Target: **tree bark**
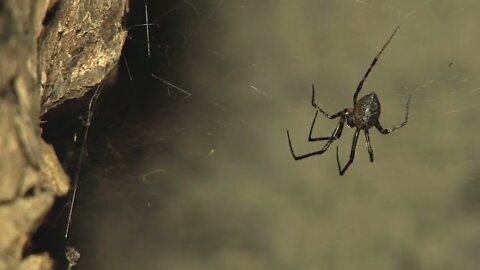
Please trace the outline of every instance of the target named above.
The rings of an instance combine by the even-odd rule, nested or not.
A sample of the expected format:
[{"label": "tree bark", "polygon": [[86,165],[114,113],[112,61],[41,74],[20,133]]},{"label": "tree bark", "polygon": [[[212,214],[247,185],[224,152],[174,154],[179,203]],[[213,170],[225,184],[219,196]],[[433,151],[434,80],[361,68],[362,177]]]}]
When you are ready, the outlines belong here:
[{"label": "tree bark", "polygon": [[53,269],[54,264],[47,254],[24,255],[24,249],[30,238],[42,222],[52,205],[56,197],[66,195],[69,189],[69,181],[60,164],[52,147],[41,139],[40,117],[43,113],[67,100],[82,96],[95,86],[99,84],[118,62],[126,33],[121,24],[127,8],[127,0],[62,0],[58,1],[42,0],[1,0],[0,5],[0,176],[0,258],[0,269]]}]

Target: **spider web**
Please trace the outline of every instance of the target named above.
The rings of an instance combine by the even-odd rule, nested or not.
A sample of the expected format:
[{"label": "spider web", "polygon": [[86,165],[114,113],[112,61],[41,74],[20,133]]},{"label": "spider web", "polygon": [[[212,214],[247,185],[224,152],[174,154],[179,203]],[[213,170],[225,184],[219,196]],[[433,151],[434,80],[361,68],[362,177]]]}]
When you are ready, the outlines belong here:
[{"label": "spider web", "polygon": [[[480,242],[476,229],[480,224],[480,183],[477,166],[479,160],[476,148],[480,90],[479,67],[475,58],[480,40],[476,34],[480,5],[472,1],[440,2],[434,1],[283,1],[272,3],[257,1],[216,1],[155,2],[136,3],[132,11],[135,15],[121,69],[118,90],[102,93],[97,115],[93,115],[80,177],[69,240],[83,254],[75,269],[334,269],[386,269],[439,268],[466,269],[480,263],[475,253]],[[381,125],[388,128],[402,121],[408,94],[412,93],[410,120],[406,127],[387,136],[370,131],[376,163],[369,163],[364,140],[360,137],[355,161],[344,176],[339,177],[333,148],[321,156],[295,163],[289,153],[285,130],[289,128],[296,151],[303,153],[319,149],[323,144],[306,143],[313,111],[310,105],[310,84],[315,83],[317,103],[330,114],[350,106],[354,89],[374,56],[393,30],[400,23],[401,28],[368,78],[360,96],[375,90],[382,105]],[[347,161],[353,131],[345,129],[342,138],[335,143],[340,149],[340,159]],[[319,117],[314,133],[328,136],[337,122]]]}]

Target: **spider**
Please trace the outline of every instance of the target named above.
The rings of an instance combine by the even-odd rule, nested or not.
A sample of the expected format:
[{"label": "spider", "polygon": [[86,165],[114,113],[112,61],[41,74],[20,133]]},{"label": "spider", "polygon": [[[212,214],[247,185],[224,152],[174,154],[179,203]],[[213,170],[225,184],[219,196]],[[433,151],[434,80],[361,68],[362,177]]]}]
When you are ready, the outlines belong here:
[{"label": "spider", "polygon": [[[334,140],[340,139],[345,122],[349,128],[356,127],[350,153],[350,157],[347,163],[341,168],[338,152],[338,145],[336,148],[336,155],[339,174],[343,175],[355,159],[355,152],[360,131],[363,129],[369,154],[370,161],[374,162],[374,156],[370,141],[369,129],[375,126],[381,134],[388,134],[406,125],[408,121],[408,117],[411,94],[408,96],[408,100],[406,106],[406,112],[404,121],[400,124],[392,128],[383,128],[379,121],[380,111],[380,102],[374,91],[362,97],[357,101],[358,94],[362,89],[364,83],[384,50],[390,42],[400,27],[398,25],[387,41],[374,58],[362,79],[359,83],[353,96],[353,107],[349,107],[344,109],[339,112],[332,115],[328,114],[315,103],[315,88],[312,84],[312,95],[311,104],[316,110],[310,129],[308,140],[309,142],[322,141],[326,140],[327,142],[320,150],[301,155],[295,155],[293,148],[289,132],[287,129],[287,135],[291,153],[293,157],[296,161],[301,160],[316,155],[320,155],[326,152]],[[329,119],[333,119],[340,118],[338,123],[333,132],[330,136],[322,137],[312,137],[312,132],[315,121],[319,112]]]}]

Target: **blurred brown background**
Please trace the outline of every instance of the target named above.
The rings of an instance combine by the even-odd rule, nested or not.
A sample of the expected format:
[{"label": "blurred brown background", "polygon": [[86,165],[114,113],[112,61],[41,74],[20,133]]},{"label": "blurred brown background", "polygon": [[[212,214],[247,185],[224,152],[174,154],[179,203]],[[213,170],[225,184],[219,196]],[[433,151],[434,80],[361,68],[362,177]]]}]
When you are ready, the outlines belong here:
[{"label": "blurred brown background", "polygon": [[[150,28],[152,56],[146,59],[145,29],[137,26],[131,35],[129,48],[143,55],[141,59],[127,51],[125,55],[133,76],[125,86],[134,92],[157,93],[145,96],[116,126],[106,129],[97,125],[79,187],[79,200],[74,215],[71,241],[83,255],[77,269],[476,269],[480,264],[480,188],[478,147],[480,82],[479,47],[480,3],[473,1],[221,1],[212,0],[163,3],[149,3],[150,20],[158,26]],[[318,149],[324,144],[306,143],[314,110],[309,106],[312,82],[316,85],[318,103],[328,112],[333,113],[351,105],[354,90],[373,58],[397,25],[401,27],[370,76],[360,96],[375,90],[382,105],[381,124],[390,128],[403,120],[407,95],[412,93],[409,124],[387,137],[371,129],[371,138],[376,160],[370,164],[363,136],[359,139],[356,159],[344,177],[338,175],[334,146],[339,144],[341,162],[347,162],[353,133],[349,128],[325,155],[295,162],[290,155],[285,131],[289,128],[297,154]],[[318,117],[315,134],[326,135],[333,130],[336,121]],[[181,92],[150,77],[150,72],[193,94],[185,100]],[[137,2],[136,8],[142,18],[143,5]],[[162,32],[168,27],[170,40]],[[145,64],[135,66],[137,59]]]}]

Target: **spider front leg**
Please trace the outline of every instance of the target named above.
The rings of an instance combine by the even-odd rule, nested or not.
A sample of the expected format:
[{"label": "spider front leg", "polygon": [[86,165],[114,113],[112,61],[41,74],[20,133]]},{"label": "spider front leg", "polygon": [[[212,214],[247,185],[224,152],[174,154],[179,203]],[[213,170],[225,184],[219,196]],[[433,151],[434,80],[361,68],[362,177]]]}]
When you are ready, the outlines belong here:
[{"label": "spider front leg", "polygon": [[[313,132],[313,128],[316,121],[317,116],[319,111],[317,110],[316,112],[310,128],[308,140],[310,142],[325,140],[329,140],[333,138],[333,140],[340,138],[343,128],[339,129],[338,132],[336,132],[334,131],[331,136],[314,137],[312,136]],[[340,114],[341,112],[337,113]]]},{"label": "spider front leg", "polygon": [[313,141],[330,140],[332,137],[334,141],[340,137],[342,133],[343,127],[333,132],[331,136],[315,137],[312,136],[314,124],[315,124],[317,116],[319,111],[327,118],[330,119],[334,119],[340,117],[345,114],[344,110],[340,111],[335,114],[331,115],[327,113],[318,106],[315,102],[315,89],[313,83],[312,86],[312,97],[311,102],[312,106],[316,109],[316,112],[310,128],[309,136],[308,141],[313,142]]},{"label": "spider front leg", "polygon": [[342,169],[340,164],[338,152],[338,145],[336,149],[336,150],[338,170],[340,175],[343,175],[348,168],[354,160],[355,156],[355,152],[358,139],[359,135],[360,129],[357,128],[354,135],[352,145],[350,154],[350,158],[346,165]]},{"label": "spider front leg", "polygon": [[339,133],[341,136],[342,130],[343,130],[345,121],[346,121],[344,117],[341,117],[341,118],[335,129],[332,134],[329,138],[327,142],[323,147],[321,150],[316,151],[302,155],[297,156],[294,152],[289,133],[288,129],[287,132],[287,136],[290,148],[291,153],[293,157],[295,160],[299,160],[310,157],[316,155],[320,155],[327,151],[332,142],[336,139],[339,138]]},{"label": "spider front leg", "polygon": [[343,111],[341,111],[333,115],[330,115],[327,113],[322,109],[315,103],[315,91],[313,83],[312,85],[312,94],[311,105],[316,109],[322,113],[323,115],[329,119],[334,119],[342,115]]},{"label": "spider front leg", "polygon": [[396,130],[401,128],[406,125],[408,121],[409,111],[409,107],[411,99],[411,94],[409,94],[409,95],[406,107],[406,112],[404,121],[400,124],[392,128],[383,128],[379,122],[376,123],[375,126],[382,134],[388,134]]}]

